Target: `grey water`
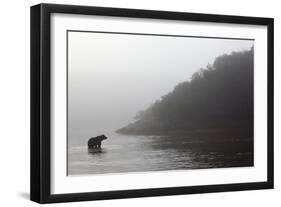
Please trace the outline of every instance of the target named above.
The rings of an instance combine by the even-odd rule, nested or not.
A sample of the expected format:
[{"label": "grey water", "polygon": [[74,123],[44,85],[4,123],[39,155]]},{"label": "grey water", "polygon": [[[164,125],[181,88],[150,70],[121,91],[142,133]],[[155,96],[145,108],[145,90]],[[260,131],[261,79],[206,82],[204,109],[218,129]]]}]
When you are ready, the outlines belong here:
[{"label": "grey water", "polygon": [[68,175],[98,174],[113,173],[138,172],[172,170],[197,169],[214,168],[239,167],[253,166],[253,143],[251,140],[239,139],[234,138],[221,140],[213,139],[207,139],[198,137],[178,136],[145,136],[123,135],[115,133],[107,134],[108,139],[102,142],[102,150],[93,152],[88,150],[87,146],[87,142],[78,144],[72,146],[68,146]]}]

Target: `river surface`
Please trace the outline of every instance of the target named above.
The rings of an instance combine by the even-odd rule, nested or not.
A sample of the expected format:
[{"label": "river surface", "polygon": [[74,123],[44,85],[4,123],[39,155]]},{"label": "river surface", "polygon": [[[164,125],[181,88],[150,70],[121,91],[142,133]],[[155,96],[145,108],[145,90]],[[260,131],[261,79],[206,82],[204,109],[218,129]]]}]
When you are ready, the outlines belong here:
[{"label": "river surface", "polygon": [[112,133],[108,135],[108,139],[102,142],[102,148],[100,152],[92,152],[88,150],[87,143],[73,146],[69,146],[68,151],[68,175],[77,175],[132,172],[143,172],[148,171],[171,170],[196,169],[211,168],[238,167],[253,166],[253,142],[249,140],[234,139],[236,138],[221,140],[208,140],[198,137],[174,136],[168,136],[164,137],[158,136],[142,136],[124,135]]}]

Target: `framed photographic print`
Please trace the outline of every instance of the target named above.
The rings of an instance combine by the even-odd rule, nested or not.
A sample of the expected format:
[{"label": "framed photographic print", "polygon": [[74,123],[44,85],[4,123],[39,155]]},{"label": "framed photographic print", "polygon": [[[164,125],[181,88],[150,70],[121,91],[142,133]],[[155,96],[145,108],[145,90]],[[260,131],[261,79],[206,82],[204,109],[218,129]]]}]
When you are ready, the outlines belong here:
[{"label": "framed photographic print", "polygon": [[93,200],[186,194],[273,188],[273,19],[267,18],[217,15],[145,10],[45,4],[41,4],[31,7],[31,200],[41,203]]}]

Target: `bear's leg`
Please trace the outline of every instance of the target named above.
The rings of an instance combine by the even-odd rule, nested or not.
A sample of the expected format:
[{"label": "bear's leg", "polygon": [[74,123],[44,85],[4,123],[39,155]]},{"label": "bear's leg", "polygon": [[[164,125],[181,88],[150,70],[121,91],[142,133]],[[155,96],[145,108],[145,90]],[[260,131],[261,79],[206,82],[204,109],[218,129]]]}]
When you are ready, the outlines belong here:
[{"label": "bear's leg", "polygon": [[97,144],[98,148],[101,148],[101,142],[100,140]]}]

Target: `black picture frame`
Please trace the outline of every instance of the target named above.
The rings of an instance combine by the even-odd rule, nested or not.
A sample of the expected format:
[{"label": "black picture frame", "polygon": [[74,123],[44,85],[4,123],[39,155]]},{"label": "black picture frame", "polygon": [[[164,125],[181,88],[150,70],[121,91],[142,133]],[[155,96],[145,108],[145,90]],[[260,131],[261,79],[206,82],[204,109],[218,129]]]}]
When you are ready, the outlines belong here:
[{"label": "black picture frame", "polygon": [[[273,126],[274,115],[273,112],[274,108],[273,104],[274,90],[273,66],[274,22],[273,18],[268,18],[237,16],[189,13],[147,10],[141,10],[118,8],[112,8],[81,6],[46,4],[40,4],[31,7],[31,34],[30,38],[31,44],[31,147],[30,157],[31,161],[30,186],[31,200],[40,203],[47,203],[112,199],[157,196],[203,193],[231,191],[251,190],[260,189],[269,189],[273,188],[274,167]],[[268,81],[267,89],[268,95],[267,99],[268,107],[268,116],[267,125],[268,129],[267,140],[267,181],[263,182],[256,182],[229,184],[177,187],[113,191],[97,192],[91,192],[68,194],[51,194],[51,172],[50,174],[51,166],[50,153],[51,147],[50,138],[51,116],[50,112],[51,100],[50,79],[51,81],[50,64],[50,33],[51,29],[50,16],[53,13],[59,13],[124,17],[128,17],[152,19],[179,20],[184,21],[226,23],[254,25],[262,25],[267,26],[268,41],[267,54],[268,63],[267,67]]]}]

